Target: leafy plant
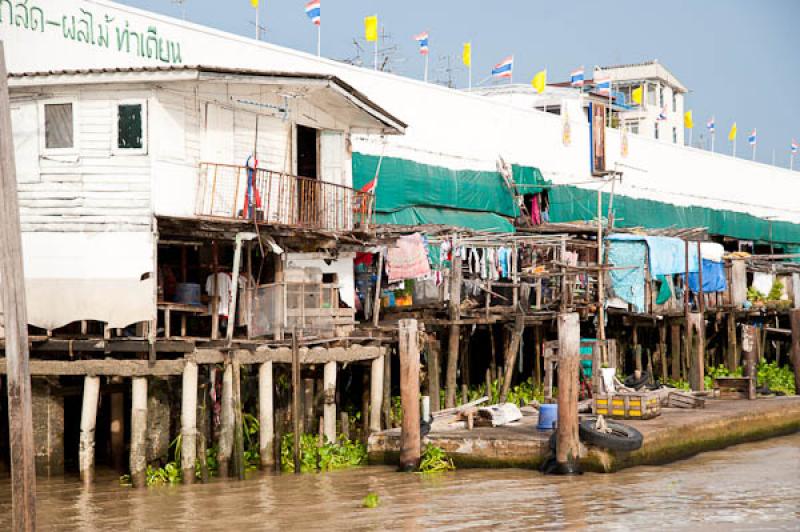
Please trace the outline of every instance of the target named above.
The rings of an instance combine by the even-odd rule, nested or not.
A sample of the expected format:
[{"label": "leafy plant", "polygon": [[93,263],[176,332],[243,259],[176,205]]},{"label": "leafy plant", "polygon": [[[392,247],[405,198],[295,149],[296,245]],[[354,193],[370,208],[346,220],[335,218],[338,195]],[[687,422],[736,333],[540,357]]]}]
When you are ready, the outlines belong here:
[{"label": "leafy plant", "polygon": [[771,301],[778,301],[781,299],[784,287],[784,284],[780,280],[776,279],[773,283],[770,291],[768,295],[767,294],[767,299]]},{"label": "leafy plant", "polygon": [[456,470],[451,458],[448,457],[444,450],[437,446],[431,444],[427,444],[422,454],[419,469],[419,473],[435,473]]},{"label": "leafy plant", "polygon": [[[336,470],[359,466],[367,462],[367,450],[365,445],[358,441],[352,441],[340,436],[337,442],[326,442],[320,446],[318,436],[311,434],[302,434],[300,438],[300,469],[302,473]],[[283,472],[294,472],[294,459],[293,455],[294,441],[294,433],[288,433],[283,436],[281,443],[281,463]]]},{"label": "leafy plant", "polygon": [[374,493],[370,493],[362,500],[362,506],[365,508],[371,508],[369,509],[376,508],[379,504],[379,498],[378,494]]},{"label": "leafy plant", "polygon": [[761,302],[765,301],[767,296],[752,286],[747,289],[747,299],[752,302]]},{"label": "leafy plant", "polygon": [[794,374],[792,370],[789,366],[778,366],[777,362],[769,362],[763,361],[758,365],[757,372],[758,383],[763,386],[767,386],[771,391],[782,392],[787,395],[791,395],[795,394],[795,389]]}]

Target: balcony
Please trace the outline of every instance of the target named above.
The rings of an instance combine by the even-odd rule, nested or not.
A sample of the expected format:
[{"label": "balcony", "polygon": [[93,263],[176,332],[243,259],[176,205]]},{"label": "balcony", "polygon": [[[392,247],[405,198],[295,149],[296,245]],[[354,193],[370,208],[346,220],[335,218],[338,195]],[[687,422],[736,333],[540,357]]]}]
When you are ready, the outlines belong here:
[{"label": "balcony", "polygon": [[209,163],[200,163],[196,212],[197,216],[242,220],[252,219],[265,224],[274,224],[333,232],[366,231],[373,225],[374,195],[337,184],[258,168],[254,169],[243,166]]}]

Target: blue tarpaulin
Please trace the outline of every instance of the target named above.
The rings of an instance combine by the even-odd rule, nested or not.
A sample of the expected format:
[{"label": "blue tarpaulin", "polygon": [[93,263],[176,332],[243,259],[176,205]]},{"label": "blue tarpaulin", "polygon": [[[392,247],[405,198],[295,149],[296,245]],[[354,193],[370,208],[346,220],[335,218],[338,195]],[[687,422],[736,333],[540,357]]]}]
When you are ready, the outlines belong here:
[{"label": "blue tarpaulin", "polygon": [[[686,245],[684,240],[674,237],[640,235],[623,233],[608,235],[607,240],[613,241],[642,241],[647,243],[649,254],[649,260],[648,264],[651,276],[679,274],[686,272]],[[689,272],[698,272],[696,245],[689,245]]]},{"label": "blue tarpaulin", "polygon": [[[723,263],[702,259],[703,291],[706,293],[725,291],[727,287],[726,277]],[[698,273],[689,273],[688,282],[689,289],[693,292],[698,292],[699,284],[699,277]]]},{"label": "blue tarpaulin", "polygon": [[644,284],[644,268],[646,253],[646,247],[645,242],[638,240],[624,239],[612,242],[609,248],[608,261],[614,267],[619,269],[610,270],[610,275],[612,288],[617,297],[633,305],[637,312],[643,312],[645,307]]}]

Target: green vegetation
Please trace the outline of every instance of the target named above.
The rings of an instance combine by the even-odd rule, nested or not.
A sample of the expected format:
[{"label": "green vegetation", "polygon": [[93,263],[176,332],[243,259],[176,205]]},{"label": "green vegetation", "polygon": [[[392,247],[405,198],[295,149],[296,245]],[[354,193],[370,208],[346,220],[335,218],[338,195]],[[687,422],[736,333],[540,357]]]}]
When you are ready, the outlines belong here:
[{"label": "green vegetation", "polygon": [[368,508],[372,509],[377,507],[379,504],[379,497],[377,493],[370,493],[362,500],[362,505],[364,508]]},{"label": "green vegetation", "polygon": [[424,449],[421,458],[419,469],[419,473],[435,473],[456,470],[451,458],[448,457],[444,450],[437,446],[431,444],[427,444]]},{"label": "green vegetation", "polygon": [[[761,361],[757,367],[757,386],[767,386],[772,392],[781,392],[787,395],[793,395],[795,391],[794,375],[792,369],[788,366],[778,366],[777,362],[771,362]],[[740,377],[743,373],[743,367],[738,367],[735,371],[731,372],[723,365],[709,368],[705,377],[705,385],[708,390],[713,386],[713,378],[731,376]]]},{"label": "green vegetation", "polygon": [[[524,406],[535,400],[541,403],[544,399],[544,394],[543,387],[534,384],[532,378],[528,378],[527,380],[515,386],[510,387],[506,400],[507,402],[516,404],[518,406]],[[490,388],[487,393],[486,384],[483,384],[471,387],[468,392],[468,401],[473,401],[484,396],[488,396],[490,405],[499,402],[502,385],[499,380],[495,380],[490,383]]]},{"label": "green vegetation", "polygon": [[[300,469],[302,473],[310,473],[320,471],[330,471],[359,466],[365,464],[367,460],[367,450],[365,445],[358,441],[352,441],[341,436],[336,442],[326,442],[320,445],[319,436],[312,434],[301,434],[300,441]],[[283,436],[281,443],[281,467],[284,472],[294,472],[294,460],[293,456],[294,438],[293,433],[288,433]]]}]

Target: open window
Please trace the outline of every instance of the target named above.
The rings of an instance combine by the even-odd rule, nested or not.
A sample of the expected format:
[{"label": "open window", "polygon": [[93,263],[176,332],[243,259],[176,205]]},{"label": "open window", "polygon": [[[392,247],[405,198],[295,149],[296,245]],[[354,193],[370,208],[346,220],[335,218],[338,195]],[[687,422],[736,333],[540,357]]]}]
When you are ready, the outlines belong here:
[{"label": "open window", "polygon": [[146,102],[142,100],[120,102],[116,105],[115,110],[114,142],[112,152],[131,155],[147,153],[147,111]]},{"label": "open window", "polygon": [[71,154],[77,151],[77,141],[75,132],[76,114],[75,104],[70,101],[50,101],[42,105],[42,120],[41,129],[43,133],[42,145],[44,154]]}]

